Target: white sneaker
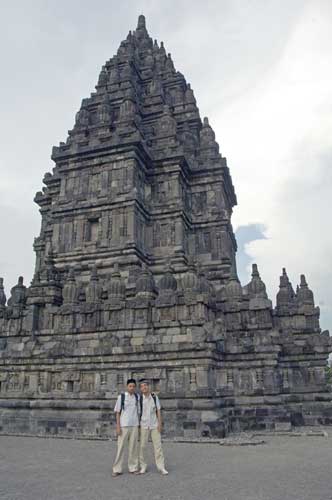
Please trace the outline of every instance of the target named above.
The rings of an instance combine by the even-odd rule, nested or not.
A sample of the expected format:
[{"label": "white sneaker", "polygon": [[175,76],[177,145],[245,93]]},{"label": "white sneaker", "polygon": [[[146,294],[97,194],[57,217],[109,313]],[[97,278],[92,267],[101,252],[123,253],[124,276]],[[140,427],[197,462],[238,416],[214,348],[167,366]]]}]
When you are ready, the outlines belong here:
[{"label": "white sneaker", "polygon": [[160,472],[162,475],[168,475],[169,474],[167,470],[165,469],[161,469]]},{"label": "white sneaker", "polygon": [[138,474],[145,474],[146,473],[146,469],[140,469],[142,470],[138,471]]}]

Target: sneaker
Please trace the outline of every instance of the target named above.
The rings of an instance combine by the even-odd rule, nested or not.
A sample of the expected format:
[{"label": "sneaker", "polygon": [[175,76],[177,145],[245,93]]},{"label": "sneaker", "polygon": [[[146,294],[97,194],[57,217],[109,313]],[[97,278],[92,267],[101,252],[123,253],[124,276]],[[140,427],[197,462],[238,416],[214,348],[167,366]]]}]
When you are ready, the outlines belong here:
[{"label": "sneaker", "polygon": [[138,471],[137,470],[136,474],[141,475],[141,474],[145,474],[146,473],[146,469],[142,469]]},{"label": "sneaker", "polygon": [[169,474],[167,470],[165,469],[161,469],[160,472],[162,475],[168,475]]}]

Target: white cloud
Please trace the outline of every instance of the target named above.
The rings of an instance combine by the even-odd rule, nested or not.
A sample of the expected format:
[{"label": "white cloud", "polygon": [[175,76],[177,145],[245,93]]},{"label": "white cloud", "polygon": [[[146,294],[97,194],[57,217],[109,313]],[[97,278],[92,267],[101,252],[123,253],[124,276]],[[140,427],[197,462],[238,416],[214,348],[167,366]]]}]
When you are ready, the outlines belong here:
[{"label": "white cloud", "polygon": [[332,294],[330,285],[332,278],[331,260],[332,250],[332,234],[329,230],[332,190],[332,178],[330,164],[332,157],[332,116],[331,112],[332,96],[332,69],[330,62],[332,53],[331,20],[331,9],[327,4],[312,1],[300,16],[279,60],[256,87],[251,89],[224,111],[217,121],[236,183],[240,207],[235,212],[235,225],[259,222],[267,226],[266,239],[253,241],[246,248],[252,259],[258,262],[271,294],[275,294],[281,267],[285,265],[296,282],[300,273],[306,273],[320,303],[325,321],[332,319]]}]

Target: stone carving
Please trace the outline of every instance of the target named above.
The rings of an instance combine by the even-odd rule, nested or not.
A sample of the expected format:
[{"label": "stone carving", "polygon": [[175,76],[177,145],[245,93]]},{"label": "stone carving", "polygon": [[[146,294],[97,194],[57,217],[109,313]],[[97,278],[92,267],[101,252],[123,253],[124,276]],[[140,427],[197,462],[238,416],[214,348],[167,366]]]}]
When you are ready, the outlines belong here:
[{"label": "stone carving", "polygon": [[0,309],[5,307],[7,299],[4,291],[3,278],[0,278]]},{"label": "stone carving", "polygon": [[101,124],[109,124],[111,120],[111,112],[108,95],[106,93],[105,95],[98,111],[98,122]]},{"label": "stone carving", "polygon": [[75,277],[75,272],[73,267],[69,271],[68,276],[63,288],[63,303],[73,305],[77,303],[78,302],[79,292]]},{"label": "stone carving", "polygon": [[103,86],[107,84],[108,79],[108,75],[107,72],[106,67],[103,67],[101,71],[99,76],[98,83],[99,86]]},{"label": "stone carving", "polygon": [[153,276],[146,265],[143,265],[143,267],[137,280],[136,285],[136,294],[140,296],[154,296],[156,293],[156,288]]},{"label": "stone carving", "polygon": [[42,218],[40,235],[35,239],[36,267],[31,286],[25,288],[21,276],[7,303],[2,278],[0,282],[0,426],[3,432],[21,432],[24,407],[26,432],[110,435],[113,431],[112,411],[116,394],[129,376],[150,377],[156,390],[173,399],[164,418],[168,436],[214,435],[222,437],[231,430],[272,429],[282,425],[332,423],[332,395],[325,378],[325,367],[332,345],[329,332],[321,332],[318,307],[303,275],[295,292],[284,269],[274,308],[255,263],[249,283],[242,287],[236,272],[236,242],[231,223],[231,215],[237,200],[226,160],[220,154],[214,133],[207,119],[201,120],[192,88],[174,65],[163,44],[152,40],[147,31],[144,16],[140,16],[137,27],[121,44],[118,54],[104,64],[95,92],[83,102],[68,140],[53,148],[52,157],[57,166],[43,180],[45,187],[35,196]]},{"label": "stone carving", "polygon": [[212,159],[217,157],[219,152],[219,147],[215,139],[215,134],[210,125],[207,117],[205,117],[203,122],[203,126],[200,132],[200,136],[201,156],[207,159]]},{"label": "stone carving", "polygon": [[102,287],[99,283],[99,281],[97,272],[97,268],[98,267],[94,266],[91,271],[90,281],[85,290],[85,292],[86,302],[92,304],[100,304],[101,299],[102,295]]},{"label": "stone carving", "polygon": [[27,290],[24,284],[23,283],[23,278],[21,275],[18,279],[18,283],[11,290],[11,295],[8,301],[8,306],[12,308],[22,308],[24,307],[26,302]]},{"label": "stone carving", "polygon": [[88,127],[89,123],[89,111],[86,109],[82,107],[78,112],[76,115],[76,126],[83,128]]},{"label": "stone carving", "polygon": [[107,290],[108,292],[108,299],[110,302],[114,299],[123,299],[125,296],[126,291],[126,287],[124,282],[121,277],[121,276],[117,262],[114,266],[114,269],[112,273],[109,281]]},{"label": "stone carving", "polygon": [[187,87],[185,93],[185,100],[186,104],[191,105],[196,105],[196,99],[195,99],[193,90],[191,88],[190,84],[187,84]]},{"label": "stone carving", "polygon": [[176,122],[171,113],[170,109],[168,105],[165,105],[163,109],[163,113],[159,120],[157,129],[158,131],[158,135],[162,137],[174,136],[176,133],[176,129],[177,127]]}]

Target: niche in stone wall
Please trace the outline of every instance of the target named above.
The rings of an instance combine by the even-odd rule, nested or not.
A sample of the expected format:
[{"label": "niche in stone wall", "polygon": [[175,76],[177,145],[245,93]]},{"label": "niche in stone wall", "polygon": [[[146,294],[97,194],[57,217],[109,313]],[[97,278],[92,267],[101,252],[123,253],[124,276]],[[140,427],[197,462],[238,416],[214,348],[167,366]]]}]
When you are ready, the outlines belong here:
[{"label": "niche in stone wall", "polygon": [[[39,391],[42,392],[46,392],[47,390],[47,373],[39,372],[38,371],[37,382],[37,386]],[[52,380],[51,382],[51,387],[52,385]]]},{"label": "niche in stone wall", "polygon": [[167,200],[172,190],[172,186],[171,181],[167,180],[163,180],[157,179],[152,186],[152,193],[153,201],[156,203],[166,203]]},{"label": "niche in stone wall", "polygon": [[163,307],[159,307],[156,309],[157,317],[157,321],[174,321],[175,319],[175,313],[176,309],[175,306],[167,306]]},{"label": "niche in stone wall", "polygon": [[239,369],[237,373],[236,382],[236,386],[235,388],[237,393],[246,395],[252,393],[253,387],[251,374],[250,370],[244,369]]},{"label": "niche in stone wall", "polygon": [[116,378],[116,382],[119,389],[122,390],[122,389],[124,385],[124,374],[122,373],[118,373]]},{"label": "niche in stone wall", "polygon": [[171,246],[175,245],[175,226],[174,222],[155,222],[153,228],[153,247],[164,247]]},{"label": "niche in stone wall", "polygon": [[204,191],[200,192],[197,192],[192,194],[192,210],[194,215],[201,215],[205,213],[207,206],[207,193]]},{"label": "niche in stone wall", "polygon": [[151,382],[151,390],[154,392],[158,392],[156,393],[160,392],[160,381],[161,383],[160,379],[152,379]]},{"label": "niche in stone wall", "polygon": [[30,385],[30,376],[24,374],[23,379],[23,390],[28,390],[28,389]]},{"label": "niche in stone wall", "polygon": [[102,386],[106,386],[107,382],[107,373],[103,372],[105,373],[100,373],[100,385]]},{"label": "niche in stone wall", "polygon": [[124,322],[124,311],[121,309],[114,309],[109,311],[109,324],[114,327],[118,327],[123,326]]},{"label": "niche in stone wall", "polygon": [[94,390],[95,384],[95,374],[93,373],[81,373],[80,388],[81,391],[84,392],[91,392]]},{"label": "niche in stone wall", "polygon": [[74,390],[74,382],[72,381],[67,381],[67,392],[73,392]]},{"label": "niche in stone wall", "polygon": [[195,250],[197,254],[201,254],[210,253],[212,249],[212,238],[211,231],[208,229],[197,232],[195,235]]},{"label": "niche in stone wall", "polygon": [[85,241],[89,242],[95,242],[98,240],[99,232],[99,218],[89,218],[86,223]]},{"label": "niche in stone wall", "polygon": [[11,373],[10,375],[9,373],[9,378],[7,387],[9,391],[15,391],[20,390],[20,385],[19,374],[17,373]]},{"label": "niche in stone wall", "polygon": [[226,384],[231,388],[233,388],[234,380],[234,373],[232,369],[228,369],[226,373]]},{"label": "niche in stone wall", "polygon": [[171,370],[167,372],[167,392],[175,393],[182,392],[183,392],[185,388],[184,381],[184,375],[183,370]]},{"label": "niche in stone wall", "polygon": [[147,323],[148,321],[148,309],[144,308],[139,308],[134,310],[134,322],[137,323]]},{"label": "niche in stone wall", "polygon": [[53,391],[61,391],[63,388],[61,373],[52,373],[51,376],[51,384],[50,384],[52,392]]}]

